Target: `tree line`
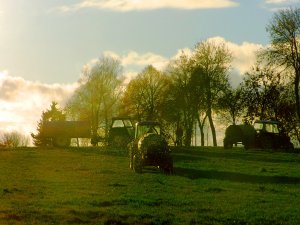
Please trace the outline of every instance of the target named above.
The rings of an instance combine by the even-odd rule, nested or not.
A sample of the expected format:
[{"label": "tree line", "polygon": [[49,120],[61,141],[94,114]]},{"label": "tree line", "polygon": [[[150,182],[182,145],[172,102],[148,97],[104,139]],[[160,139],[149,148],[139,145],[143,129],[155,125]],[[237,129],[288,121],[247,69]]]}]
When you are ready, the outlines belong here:
[{"label": "tree line", "polygon": [[113,116],[129,116],[137,121],[146,120],[155,120],[162,123],[165,133],[169,140],[178,145],[190,146],[196,128],[200,133],[201,145],[205,145],[204,130],[205,126],[209,126],[213,145],[217,146],[216,120],[221,120],[224,124],[251,123],[256,119],[271,119],[278,120],[286,133],[300,140],[299,132],[300,106],[299,92],[300,72],[300,8],[291,8],[281,10],[275,13],[266,28],[270,38],[270,45],[258,52],[256,62],[249,71],[244,74],[243,80],[238,87],[233,87],[229,78],[233,57],[225,43],[218,43],[208,40],[197,43],[190,53],[182,51],[179,57],[170,61],[165,70],[159,70],[151,65],[147,66],[133,79],[125,86],[121,63],[114,58],[106,57],[101,58],[90,68],[85,68],[80,81],[80,85],[66,105],[63,111],[57,108],[57,104],[52,104],[51,109],[43,113],[42,120],[53,120],[51,113],[60,112],[60,117],[56,115],[57,119],[82,120],[90,121],[92,128],[92,134],[96,135],[99,127],[103,126],[107,135],[110,122]]}]

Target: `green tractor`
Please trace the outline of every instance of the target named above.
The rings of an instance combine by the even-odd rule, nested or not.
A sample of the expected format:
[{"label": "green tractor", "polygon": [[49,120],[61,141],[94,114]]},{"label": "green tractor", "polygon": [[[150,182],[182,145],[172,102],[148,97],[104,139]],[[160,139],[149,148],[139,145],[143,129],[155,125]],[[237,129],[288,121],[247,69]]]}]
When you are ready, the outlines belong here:
[{"label": "green tractor", "polygon": [[112,123],[109,132],[107,140],[108,140],[108,146],[112,147],[121,148],[126,148],[129,143],[133,140],[134,136],[134,128],[130,119],[131,118],[125,117],[115,117],[113,118],[112,119]]},{"label": "green tractor", "polygon": [[252,125],[247,124],[241,125],[231,125],[226,129],[225,133],[224,144],[224,148],[227,149],[231,148],[235,145],[239,144],[243,144],[245,149],[253,148],[272,149],[285,149],[292,150],[294,145],[290,142],[290,138],[283,132],[279,130],[277,121],[263,120],[258,120]]},{"label": "green tractor", "polygon": [[170,149],[166,140],[161,133],[161,127],[159,123],[150,121],[146,121],[137,123],[135,127],[135,137],[133,141],[129,144],[130,166],[131,169],[140,174],[145,166],[155,166],[159,167],[161,171],[167,174],[173,174],[173,160],[170,153]]}]

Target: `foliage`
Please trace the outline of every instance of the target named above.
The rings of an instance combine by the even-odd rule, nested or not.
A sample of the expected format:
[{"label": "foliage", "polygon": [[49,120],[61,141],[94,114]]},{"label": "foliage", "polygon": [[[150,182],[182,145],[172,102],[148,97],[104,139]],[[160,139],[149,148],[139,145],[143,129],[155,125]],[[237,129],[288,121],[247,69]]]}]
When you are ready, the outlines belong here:
[{"label": "foliage", "polygon": [[83,72],[79,87],[67,104],[66,109],[69,116],[77,120],[85,120],[91,122],[93,136],[97,134],[98,127],[102,124],[104,124],[106,128],[106,133],[107,135],[109,125],[112,117],[117,114],[118,108],[118,102],[120,95],[121,75],[122,69],[119,61],[108,57],[102,57],[90,68],[86,68]]},{"label": "foliage", "polygon": [[52,140],[43,136],[43,124],[48,121],[64,121],[66,120],[66,116],[63,110],[59,109],[58,107],[58,103],[53,101],[51,104],[50,109],[47,110],[43,112],[40,120],[38,123],[37,128],[37,134],[30,133],[33,139],[33,144],[36,146],[45,146],[52,145]]},{"label": "foliage", "polygon": [[225,45],[225,43],[220,43],[218,44],[212,41],[205,41],[197,44],[194,54],[193,59],[194,65],[194,82],[197,83],[198,95],[202,102],[202,108],[205,112],[205,116],[207,116],[212,133],[213,143],[214,146],[217,146],[216,132],[213,120],[213,110],[218,108],[219,99],[222,95],[229,85],[229,81],[228,74],[232,58],[231,54]]},{"label": "foliage", "polygon": [[13,132],[5,132],[1,135],[0,140],[1,146],[8,147],[16,148],[17,147],[27,147],[29,144],[29,139],[27,136],[20,133],[16,131],[11,131]]},{"label": "foliage", "polygon": [[194,90],[192,87],[191,76],[192,78],[192,66],[191,61],[189,56],[183,52],[178,59],[173,60],[170,64],[167,71],[172,81],[170,92],[170,99],[173,104],[171,104],[171,117],[176,125],[177,143],[181,144],[181,140],[183,137],[183,142],[185,146],[191,146],[191,139],[193,132],[193,128],[198,104],[197,104]]},{"label": "foliage", "polygon": [[300,120],[300,100],[299,98],[300,66],[300,8],[290,8],[288,9],[282,9],[275,13],[271,21],[267,27],[267,30],[270,36],[271,40],[271,45],[268,49],[262,53],[263,57],[267,57],[270,63],[274,65],[282,66],[293,72],[292,76],[294,85],[294,93],[296,105],[296,111]]},{"label": "foliage", "polygon": [[241,87],[237,87],[235,90],[233,87],[229,86],[228,88],[224,90],[223,95],[218,99],[218,103],[217,107],[219,116],[222,117],[224,122],[228,121],[232,124],[236,125],[239,118],[240,118],[244,111],[244,103],[242,97],[242,91]]},{"label": "foliage", "polygon": [[269,119],[273,118],[279,120],[283,104],[288,104],[288,99],[285,98],[285,93],[288,89],[286,87],[287,83],[283,80],[280,72],[275,68],[269,65],[257,64],[252,70],[246,73],[242,85],[241,83],[242,91],[242,97],[246,111],[245,120],[251,122],[257,118],[262,119]]},{"label": "foliage", "polygon": [[138,120],[160,120],[163,116],[161,110],[166,102],[166,90],[168,90],[169,81],[167,77],[161,72],[152,66],[147,66],[137,77],[130,81],[124,94],[123,103],[124,114],[130,115]]}]

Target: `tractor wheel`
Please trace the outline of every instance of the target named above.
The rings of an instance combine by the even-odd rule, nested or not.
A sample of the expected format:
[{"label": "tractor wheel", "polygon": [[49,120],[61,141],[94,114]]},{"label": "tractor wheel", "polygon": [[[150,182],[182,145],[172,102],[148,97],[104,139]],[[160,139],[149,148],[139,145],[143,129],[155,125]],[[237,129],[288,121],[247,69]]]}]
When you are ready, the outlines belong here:
[{"label": "tractor wheel", "polygon": [[261,141],[261,147],[264,149],[272,149],[274,148],[272,139],[268,137],[263,137]]},{"label": "tractor wheel", "polygon": [[224,149],[229,149],[233,148],[233,143],[229,142],[231,141],[225,140],[224,141]]},{"label": "tractor wheel", "polygon": [[137,173],[142,173],[142,165],[141,156],[138,154],[134,154],[132,162],[133,170]]},{"label": "tractor wheel", "polygon": [[126,148],[126,147],[128,143],[128,139],[126,137],[119,135],[115,136],[114,136],[112,140],[112,144],[110,144],[114,147],[121,148]]},{"label": "tractor wheel", "polygon": [[173,161],[170,155],[168,158],[167,156],[167,159],[165,163],[165,165],[163,169],[164,173],[168,175],[172,175],[173,173]]}]

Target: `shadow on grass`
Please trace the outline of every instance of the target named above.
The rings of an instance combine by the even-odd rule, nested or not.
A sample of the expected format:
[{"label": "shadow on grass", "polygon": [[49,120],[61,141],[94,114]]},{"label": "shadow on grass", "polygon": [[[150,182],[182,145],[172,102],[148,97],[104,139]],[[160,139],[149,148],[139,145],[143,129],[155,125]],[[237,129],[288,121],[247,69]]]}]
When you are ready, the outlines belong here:
[{"label": "shadow on grass", "polygon": [[256,183],[261,184],[259,183],[281,184],[300,184],[300,178],[296,177],[280,176],[265,176],[253,175],[245,174],[234,172],[216,171],[214,170],[203,170],[188,168],[184,168],[176,167],[175,170],[175,176],[180,176],[185,177],[191,179],[202,179],[200,178],[208,179],[212,179],[229,181],[233,182],[250,183]]},{"label": "shadow on grass", "polygon": [[[184,161],[188,160],[191,161],[198,160],[196,161],[202,160],[206,160],[206,158],[229,159],[234,159],[246,161],[251,161],[277,163],[296,163],[300,162],[300,157],[290,157],[282,159],[273,154],[277,152],[271,152],[260,150],[247,150],[249,151],[244,150],[228,151],[227,150],[221,151],[216,151],[198,147],[188,149],[178,149],[174,148],[172,152],[173,158],[177,161]],[[219,148],[220,149],[224,150],[223,148]],[[289,154],[294,154],[292,153],[286,153]]]}]

